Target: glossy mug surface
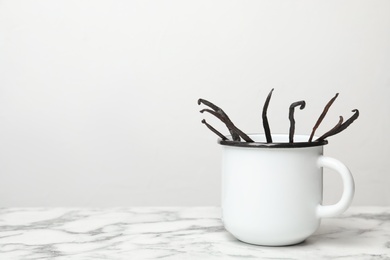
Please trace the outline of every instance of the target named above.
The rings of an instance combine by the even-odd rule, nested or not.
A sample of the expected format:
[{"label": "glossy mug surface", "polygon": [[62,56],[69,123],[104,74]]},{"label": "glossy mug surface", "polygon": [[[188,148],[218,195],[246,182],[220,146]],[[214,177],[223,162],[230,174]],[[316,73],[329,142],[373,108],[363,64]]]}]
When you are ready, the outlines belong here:
[{"label": "glossy mug surface", "polygon": [[[339,215],[349,207],[354,194],[354,183],[352,175],[346,166],[336,159],[323,156],[323,147],[327,142],[306,143],[310,136],[294,136],[294,146],[288,144],[288,135],[272,135],[273,144],[269,145],[265,144],[265,138],[263,134],[249,135],[256,142],[250,144],[241,142],[223,141],[219,140],[223,150],[222,169],[222,220],[225,227],[231,234],[241,241],[253,244],[271,246],[280,246],[300,243],[316,231],[320,224],[321,218]],[[322,167],[331,168],[340,174],[343,184],[343,193],[339,202],[334,205],[322,206],[323,182]]]}]

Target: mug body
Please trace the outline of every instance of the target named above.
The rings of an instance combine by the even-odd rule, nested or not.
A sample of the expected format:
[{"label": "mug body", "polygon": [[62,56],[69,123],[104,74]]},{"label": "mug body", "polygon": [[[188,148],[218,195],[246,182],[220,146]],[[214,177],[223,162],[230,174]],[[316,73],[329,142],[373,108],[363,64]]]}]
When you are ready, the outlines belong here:
[{"label": "mug body", "polygon": [[[323,143],[312,146],[292,147],[274,146],[249,146],[223,145],[222,174],[222,220],[225,227],[231,234],[241,241],[253,244],[275,246],[288,245],[300,243],[316,231],[320,223],[320,219],[316,216],[316,208],[322,201],[322,169],[317,164],[317,159],[323,152]],[[288,143],[288,135],[273,135],[274,143]],[[257,142],[265,142],[265,135],[249,135]],[[299,136],[294,137],[297,142],[307,142],[309,136]]]}]

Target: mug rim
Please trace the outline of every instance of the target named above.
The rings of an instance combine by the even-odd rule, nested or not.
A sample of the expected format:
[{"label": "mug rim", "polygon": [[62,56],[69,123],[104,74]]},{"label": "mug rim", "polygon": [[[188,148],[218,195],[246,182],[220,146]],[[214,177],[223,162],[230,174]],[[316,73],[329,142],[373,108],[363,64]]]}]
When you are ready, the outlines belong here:
[{"label": "mug rim", "polygon": [[[308,142],[309,141],[303,142],[295,142],[291,143],[287,142],[274,142],[270,143],[264,142],[247,142],[227,140],[223,140],[219,137],[218,142],[220,145],[238,147],[261,148],[301,148],[310,147],[323,146],[328,144],[328,140],[323,140]],[[254,133],[252,134],[248,134],[249,137],[258,136],[265,136],[265,134],[259,133]],[[288,137],[288,134],[274,134],[271,136],[281,136]],[[293,136],[307,137],[306,141],[311,136],[307,135],[295,135]],[[314,139],[318,138],[319,137],[314,137]],[[226,137],[231,137],[230,135]]]}]

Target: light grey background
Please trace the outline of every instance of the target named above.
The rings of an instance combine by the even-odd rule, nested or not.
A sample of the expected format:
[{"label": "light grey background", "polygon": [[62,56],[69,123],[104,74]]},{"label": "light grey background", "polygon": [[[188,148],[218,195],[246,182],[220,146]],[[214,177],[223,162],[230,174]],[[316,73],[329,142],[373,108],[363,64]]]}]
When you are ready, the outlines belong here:
[{"label": "light grey background", "polygon": [[[389,173],[390,107],[390,0],[295,0],[291,1],[269,0],[200,0],[192,1],[170,0],[159,1],[43,0],[28,1],[2,0],[0,4],[0,206],[175,206],[220,205],[220,148],[216,143],[216,137],[199,122],[203,118],[225,133],[224,125],[208,115],[201,115],[196,101],[201,96],[223,107],[237,125],[246,132],[262,132],[261,109],[270,88],[276,88],[268,111],[272,133],[288,132],[288,107],[292,102],[303,99],[307,102],[306,110],[296,112],[297,133],[308,134],[326,103],[338,91],[340,95],[319,130],[319,134],[329,130],[337,121],[339,115],[349,118],[354,107],[360,109],[362,115],[348,130],[330,139],[324,154],[340,159],[353,171],[356,183],[355,205],[390,205]],[[325,203],[335,203],[341,194],[341,181],[335,173],[325,171]]]}]

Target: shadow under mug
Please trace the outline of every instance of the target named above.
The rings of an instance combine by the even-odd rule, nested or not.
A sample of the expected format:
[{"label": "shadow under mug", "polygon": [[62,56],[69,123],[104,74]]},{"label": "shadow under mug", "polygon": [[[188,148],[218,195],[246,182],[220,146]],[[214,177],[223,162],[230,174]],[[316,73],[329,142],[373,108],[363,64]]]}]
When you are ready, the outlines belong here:
[{"label": "shadow under mug", "polygon": [[[353,178],[348,168],[338,160],[323,156],[323,146],[327,144],[327,140],[307,143],[309,136],[301,135],[294,135],[294,143],[289,143],[289,135],[272,135],[273,143],[267,144],[264,134],[248,135],[256,142],[252,143],[219,140],[223,150],[222,163],[222,220],[226,230],[241,241],[257,245],[274,246],[292,245],[303,241],[316,231],[320,224],[321,218],[336,216],[345,211],[352,201],[354,193],[354,183]],[[340,174],[343,182],[343,193],[339,202],[333,205],[322,206],[323,188],[323,181],[322,170],[323,166],[334,170]]]}]

